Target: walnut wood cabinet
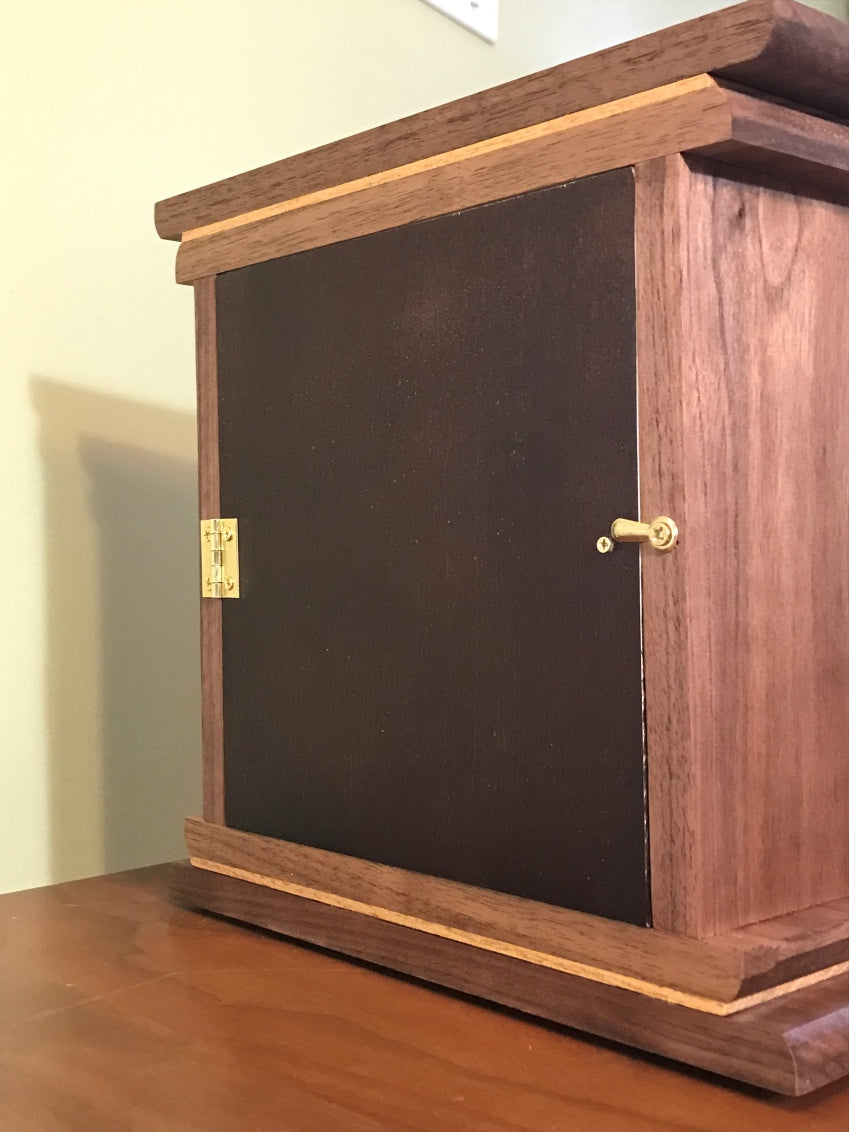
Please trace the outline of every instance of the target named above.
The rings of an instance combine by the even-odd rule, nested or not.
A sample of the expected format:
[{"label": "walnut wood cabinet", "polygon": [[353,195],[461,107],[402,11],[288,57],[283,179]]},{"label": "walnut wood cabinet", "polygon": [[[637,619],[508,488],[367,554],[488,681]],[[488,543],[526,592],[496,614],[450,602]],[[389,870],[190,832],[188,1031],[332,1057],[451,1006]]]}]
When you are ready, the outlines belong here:
[{"label": "walnut wood cabinet", "polygon": [[186,821],[191,864],[181,871],[176,894],[200,906],[783,1092],[806,1092],[849,1070],[849,119],[849,26],[784,0],[753,1],[158,204],[159,234],[179,241],[177,276],[196,288],[201,514],[208,548],[202,604],[204,814]]}]

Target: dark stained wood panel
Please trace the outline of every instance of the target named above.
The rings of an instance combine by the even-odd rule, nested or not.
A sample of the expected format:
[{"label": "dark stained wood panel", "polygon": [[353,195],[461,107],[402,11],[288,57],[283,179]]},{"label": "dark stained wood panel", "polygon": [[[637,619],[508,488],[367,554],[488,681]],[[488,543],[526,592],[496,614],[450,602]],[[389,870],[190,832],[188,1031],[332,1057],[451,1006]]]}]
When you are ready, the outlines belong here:
[{"label": "dark stained wood panel", "polygon": [[706,72],[836,117],[849,118],[849,24],[789,0],[750,0],[548,69],[180,195],[158,203],[155,212],[156,229],[163,238],[178,239],[186,231],[251,210],[528,126]]},{"label": "dark stained wood panel", "polygon": [[636,514],[634,191],[629,169],[229,273],[217,280],[221,510],[239,517],[242,598],[223,604],[226,823],[250,831],[639,923],[648,919],[642,730],[639,556],[633,545],[601,557],[594,544],[617,514]]}]

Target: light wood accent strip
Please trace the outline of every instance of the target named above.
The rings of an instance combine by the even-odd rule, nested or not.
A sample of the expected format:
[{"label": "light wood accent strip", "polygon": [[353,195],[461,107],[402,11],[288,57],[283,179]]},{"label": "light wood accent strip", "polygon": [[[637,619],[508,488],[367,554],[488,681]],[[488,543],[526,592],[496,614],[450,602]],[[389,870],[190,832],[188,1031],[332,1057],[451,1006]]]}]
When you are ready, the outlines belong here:
[{"label": "light wood accent strip", "polygon": [[849,904],[811,911],[801,922],[796,916],[765,926],[751,938],[743,931],[730,940],[696,941],[415,872],[210,824],[192,817],[186,820],[186,840],[190,857],[212,861],[315,891],[335,893],[358,904],[379,907],[408,918],[442,924],[468,934],[502,940],[516,948],[537,951],[709,999],[729,1001],[849,959]]},{"label": "light wood accent strip", "polygon": [[731,1000],[738,997],[744,977],[742,949],[727,950],[711,946],[696,950],[690,942],[632,925],[609,920],[394,867],[211,824],[189,817],[184,824],[189,857],[216,861],[254,873],[273,876],[317,890],[339,892],[360,903],[382,907],[423,920],[445,923],[477,935],[502,938],[520,947],[532,948],[671,986],[707,997]]},{"label": "light wood accent strip", "polygon": [[183,236],[183,242],[207,236],[368,189],[395,182],[420,174],[505,151],[591,124],[599,123],[618,114],[633,112],[649,106],[658,106],[685,95],[714,89],[715,83],[703,75],[673,85],[642,93],[551,120],[541,122],[511,133],[488,139],[397,167],[382,170],[374,174],[293,198],[283,200],[243,214],[188,231]]},{"label": "light wood accent strip", "polygon": [[637,169],[638,360],[640,411],[641,506],[644,514],[669,513],[679,522],[682,541],[672,556],[642,555],[653,922],[665,930],[705,937],[844,896],[849,890],[849,760],[847,755],[849,664],[849,395],[845,335],[849,320],[845,267],[849,260],[849,209],[761,178],[675,157]]},{"label": "light wood accent strip", "polygon": [[843,975],[728,1017],[719,1017],[461,943],[181,863],[173,869],[172,894],[177,903],[241,920],[529,1013],[785,1093],[805,1093],[849,1071],[849,980]]},{"label": "light wood accent strip", "polygon": [[665,1002],[705,1013],[725,1017],[849,972],[849,961],[823,969],[731,1002],[723,1002],[686,993],[640,979],[538,951],[393,911],[384,907],[363,903],[335,893],[325,892],[217,862],[192,857],[189,862],[195,867],[317,902],[469,945],[477,948],[647,996]]},{"label": "light wood accent strip", "polygon": [[[691,148],[687,151],[727,162],[803,178],[806,184],[822,185],[849,194],[849,126],[751,97],[718,83],[718,88],[726,90],[732,137],[709,145]],[[657,96],[664,90],[683,94],[704,88],[705,75],[675,85],[606,104],[560,118],[542,122],[507,135],[492,138],[458,149],[309,193],[290,198],[184,232],[183,242],[213,235],[378,186],[525,143],[650,104],[665,101]]]},{"label": "light wood accent strip", "polygon": [[[215,277],[208,277],[195,284],[195,311],[199,468],[199,499],[200,519],[220,517],[220,497]],[[223,686],[222,601],[201,598],[202,764],[203,813],[206,820],[219,823],[224,821],[223,752]]]},{"label": "light wood accent strip", "polygon": [[[718,84],[705,75],[534,125],[515,132],[275,203],[187,231],[178,255],[177,279],[183,283],[212,270],[225,270],[379,230],[622,165],[682,151],[764,171],[804,184],[809,193],[823,193],[840,202],[849,201],[849,126],[760,100]],[[644,122],[640,113],[650,108],[659,113],[680,97],[708,92],[725,97],[724,114],[691,122],[688,131],[677,109],[668,122]],[[603,123],[622,114],[636,114],[631,136],[594,136]],[[565,154],[558,152],[567,138],[582,146],[580,153]],[[515,150],[524,167],[510,172],[510,154]],[[643,135],[660,126],[652,145]],[[260,225],[262,240],[250,228]],[[705,111],[718,112],[713,102]]]},{"label": "light wood accent strip", "polygon": [[182,244],[177,255],[177,280],[183,282],[318,246],[371,233],[677,151],[718,142],[730,136],[730,120],[726,95],[711,78],[702,75],[400,167],[248,214],[252,219],[227,220],[210,232],[201,228]]},{"label": "light wood accent strip", "polygon": [[274,201],[305,195],[341,181],[349,181],[498,135],[708,72],[768,94],[844,118],[849,116],[849,24],[796,4],[765,0],[748,0],[642,37],[381,126],[157,203],[155,215],[156,229],[163,238],[177,239],[187,230],[253,210]]}]

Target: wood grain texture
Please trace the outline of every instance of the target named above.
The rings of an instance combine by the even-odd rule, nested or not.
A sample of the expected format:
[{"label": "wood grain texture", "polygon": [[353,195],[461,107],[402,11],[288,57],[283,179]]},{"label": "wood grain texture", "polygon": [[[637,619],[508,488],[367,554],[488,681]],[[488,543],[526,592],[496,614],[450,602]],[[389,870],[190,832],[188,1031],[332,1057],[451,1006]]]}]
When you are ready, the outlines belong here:
[{"label": "wood grain texture", "polygon": [[704,937],[844,895],[849,891],[849,769],[846,738],[849,721],[849,540],[846,521],[849,480],[849,389],[846,348],[849,302],[844,266],[849,260],[849,210],[761,180],[746,181],[731,171],[674,158],[637,169],[638,336],[641,431],[642,513],[671,513],[679,522],[683,536],[674,555],[643,557],[643,582],[653,908],[654,924],[669,930]]},{"label": "wood grain texture", "polygon": [[849,24],[793,0],[773,0],[771,7],[772,22],[766,46],[757,58],[725,66],[715,72],[719,76],[742,84],[764,94],[775,96],[842,119],[849,119]]},{"label": "wood grain texture", "polygon": [[849,202],[849,127],[730,89],[705,76],[698,77],[531,127],[313,193],[289,199],[185,233],[177,258],[177,279],[181,282],[361,235],[563,181],[682,151],[790,179],[813,195],[825,195],[838,202]]},{"label": "wood grain texture", "polygon": [[849,203],[849,126],[805,113],[733,90],[728,90],[728,107],[731,118],[730,136],[727,140],[691,150],[693,154],[714,158],[722,163],[735,164],[769,173],[804,188],[807,194],[826,196],[838,203]]},{"label": "wood grain texture", "polygon": [[434,982],[642,1048],[792,1096],[809,1092],[849,1072],[849,977],[842,976],[730,1017],[720,1018],[498,954],[349,911],[204,870],[184,866],[176,871],[173,892],[179,901],[329,947]]},{"label": "wood grain texture", "polygon": [[171,1132],[230,1132],[234,1129],[365,1132],[501,1132],[507,1127],[533,1132],[575,1128],[585,1132],[731,1132],[843,1132],[849,1120],[849,1080],[803,1098],[779,1097],[719,1080],[708,1074],[452,994],[216,917],[178,908],[167,897],[168,866],[0,896],[0,1122],[12,1132],[82,1132],[130,1128]]},{"label": "wood grain texture", "polygon": [[715,937],[710,941],[730,948],[741,947],[745,954],[745,967],[750,974],[744,985],[753,990],[764,983],[764,970],[769,980],[788,980],[796,977],[814,963],[824,966],[845,961],[849,951],[849,896],[788,914],[772,918]]},{"label": "wood grain texture", "polygon": [[177,254],[177,281],[185,283],[209,275],[394,227],[686,149],[713,144],[727,139],[731,128],[726,94],[706,75],[684,81],[449,152],[344,185],[344,193],[318,193],[255,213],[255,219],[206,234],[201,230],[182,243]]},{"label": "wood grain texture", "polygon": [[[216,312],[215,278],[210,277],[198,282],[195,288],[195,314],[199,467],[199,510],[201,519],[220,517],[220,497]],[[203,815],[209,821],[224,822],[223,753],[223,728],[222,601],[201,599],[202,765]]]},{"label": "wood grain texture", "polygon": [[485,952],[504,956],[606,985],[635,992],[653,999],[716,1016],[727,1017],[824,982],[830,982],[843,975],[849,975],[849,961],[835,964],[729,1002],[681,991],[665,985],[611,971],[605,968],[515,944],[503,940],[393,911],[379,905],[360,903],[347,896],[306,887],[297,883],[192,856],[189,864],[200,869],[322,904],[413,929],[423,934],[460,942]]},{"label": "wood grain texture", "polygon": [[[652,107],[665,106],[685,95],[704,94],[715,90],[716,84],[706,76],[699,76],[686,81],[587,109],[574,114],[534,124],[516,132],[480,141],[458,149],[445,152],[402,166],[390,166],[369,176],[336,184],[325,189],[271,204],[261,208],[185,232],[183,242],[208,236],[362,191],[404,180],[415,175],[498,154],[509,159],[509,150],[557,139],[564,133],[583,126],[596,125],[620,114]],[[519,154],[537,151],[518,149]]]},{"label": "wood grain texture", "polygon": [[445,105],[160,202],[154,211],[157,230],[163,238],[178,239],[188,230],[374,173],[589,108],[707,72],[839,117],[849,117],[849,25],[786,0],[750,0],[610,49],[542,71]]},{"label": "wood grain texture", "polygon": [[481,936],[651,983],[727,1003],[849,959],[849,902],[811,911],[801,921],[793,916],[761,926],[759,931],[706,941],[696,941],[404,870],[188,819],[186,823],[186,839],[190,856],[279,880],[408,917],[443,925],[469,935]]}]

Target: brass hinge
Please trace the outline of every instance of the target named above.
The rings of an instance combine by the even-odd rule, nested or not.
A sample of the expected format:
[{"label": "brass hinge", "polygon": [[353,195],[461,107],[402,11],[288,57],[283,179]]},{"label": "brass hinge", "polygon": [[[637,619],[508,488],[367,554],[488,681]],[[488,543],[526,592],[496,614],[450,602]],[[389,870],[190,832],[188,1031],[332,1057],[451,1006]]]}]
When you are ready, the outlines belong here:
[{"label": "brass hinge", "polygon": [[208,598],[239,598],[238,520],[232,518],[224,519],[203,519],[200,524],[202,596]]}]

